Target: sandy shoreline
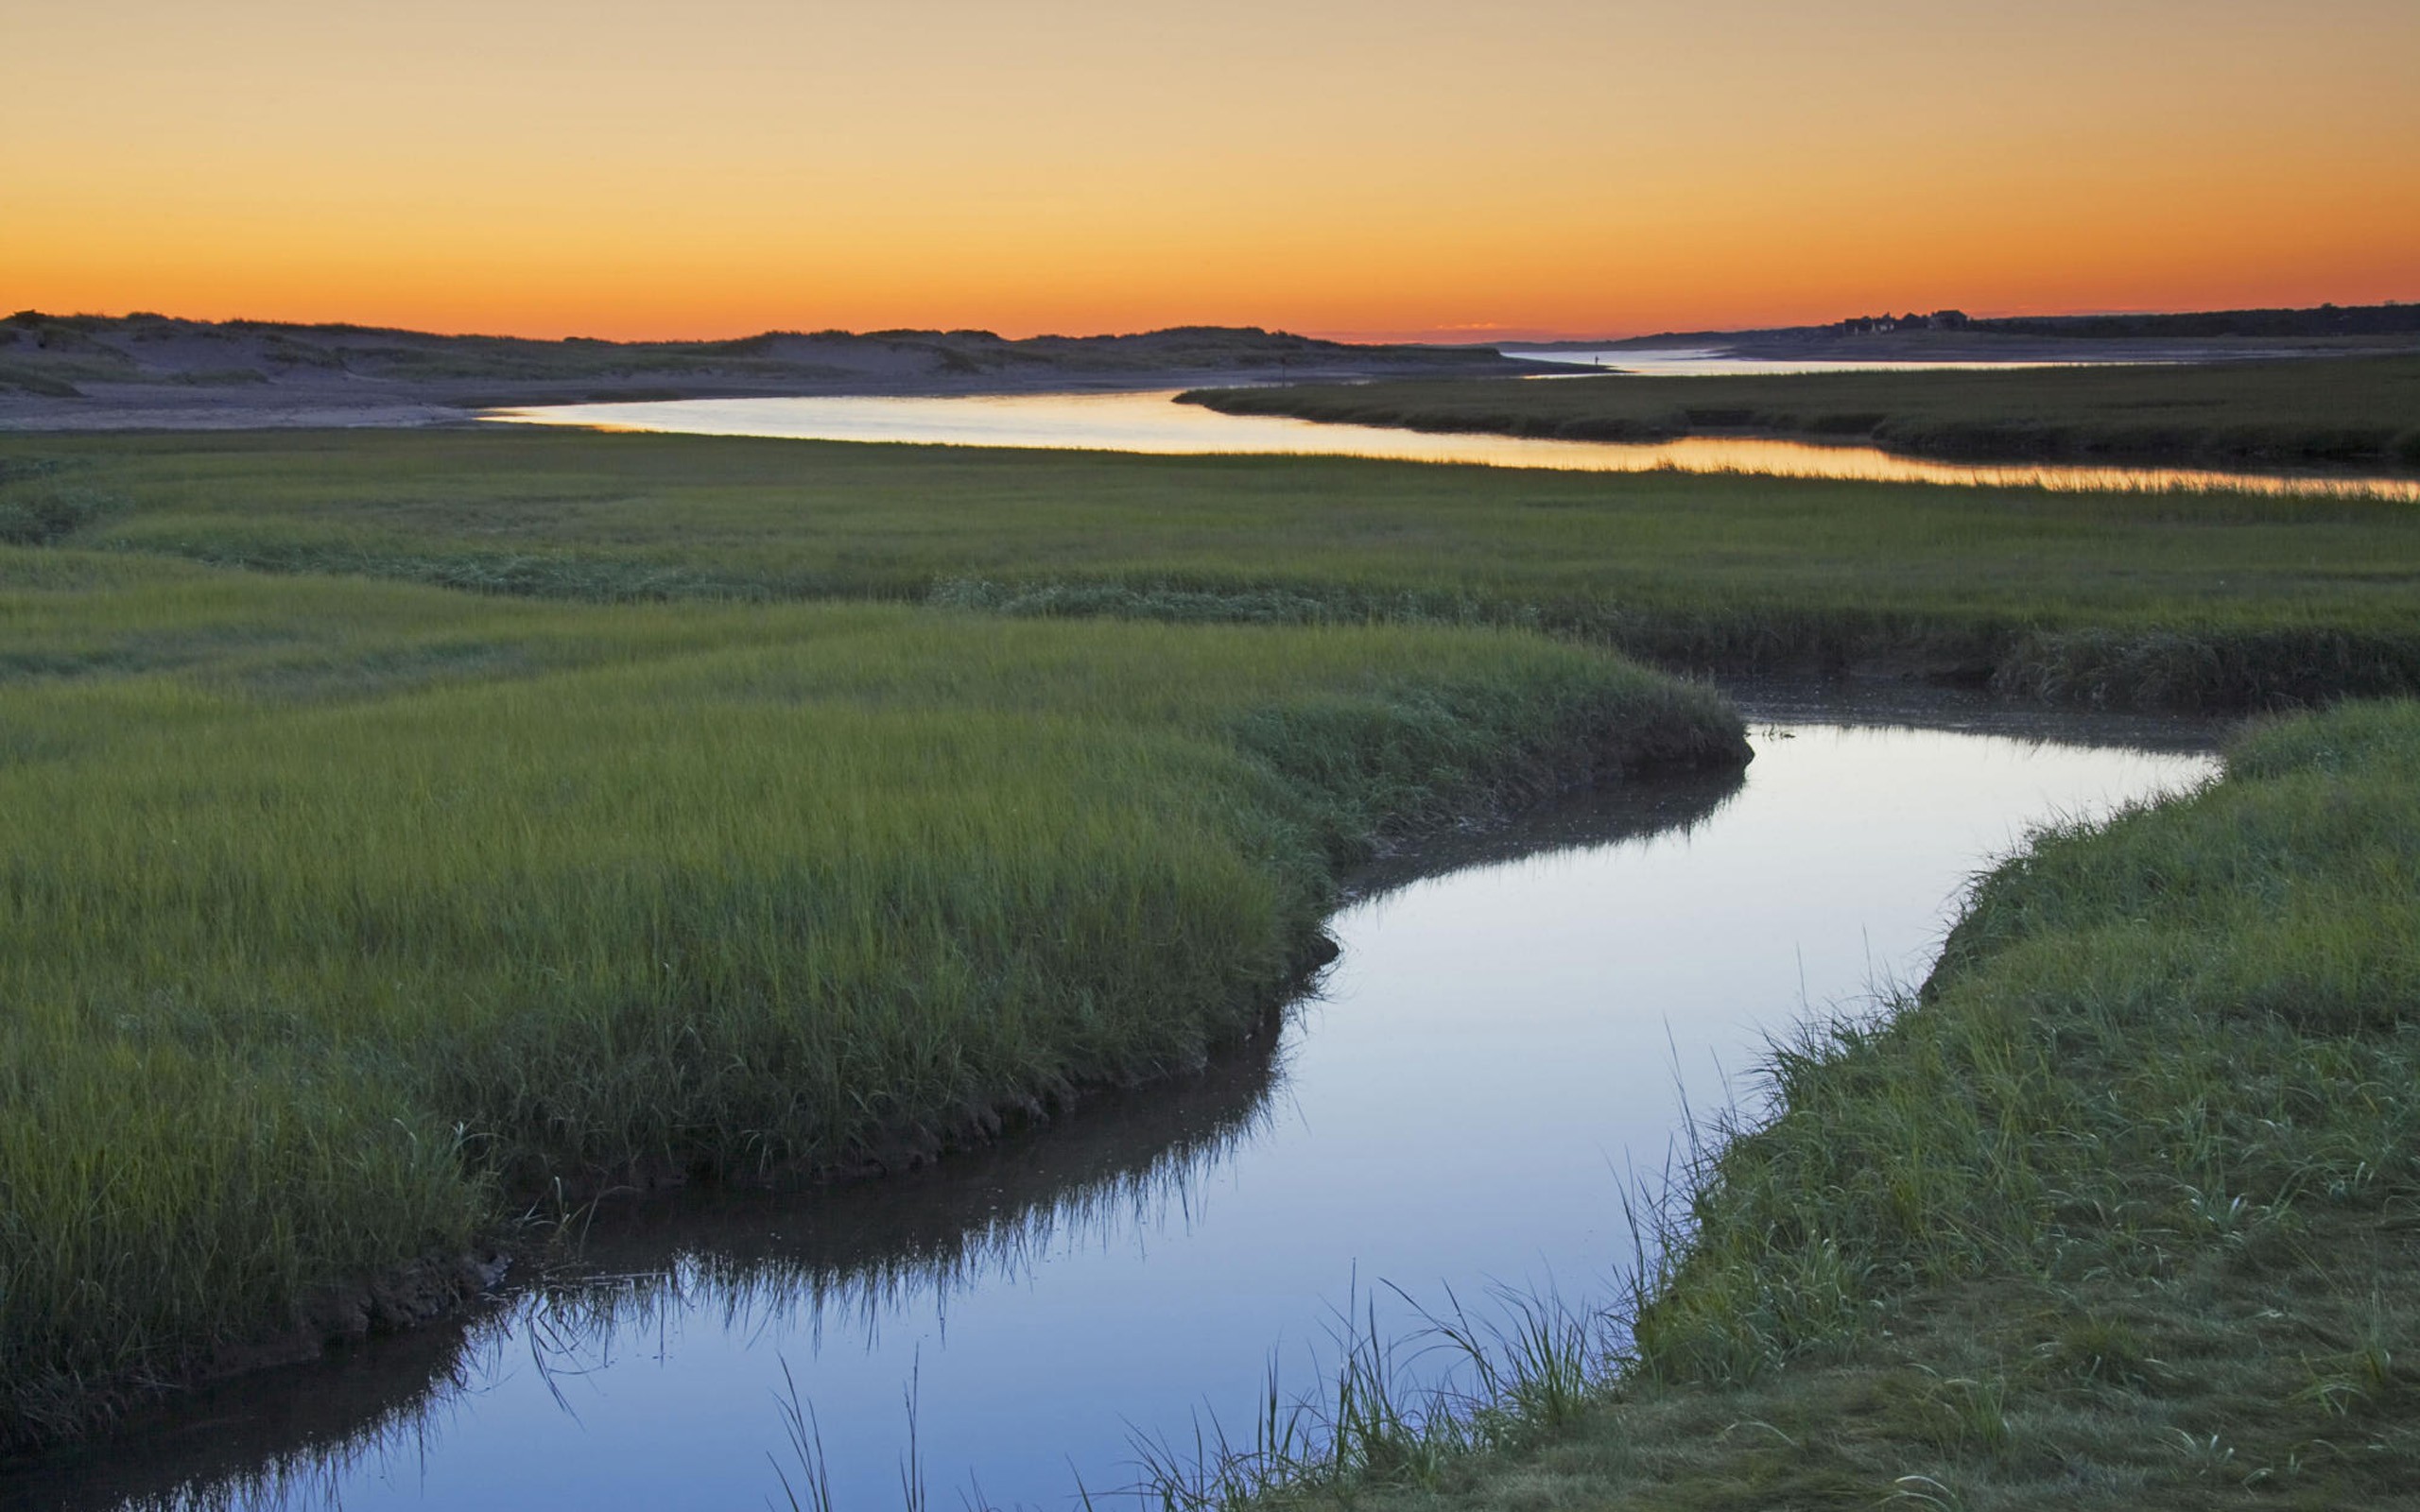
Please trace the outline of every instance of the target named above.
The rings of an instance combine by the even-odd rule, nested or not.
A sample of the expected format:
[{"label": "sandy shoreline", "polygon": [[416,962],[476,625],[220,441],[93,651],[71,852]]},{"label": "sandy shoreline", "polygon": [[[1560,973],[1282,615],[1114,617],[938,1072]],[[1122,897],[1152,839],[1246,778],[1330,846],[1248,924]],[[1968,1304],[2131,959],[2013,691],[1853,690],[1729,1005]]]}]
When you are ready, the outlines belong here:
[{"label": "sandy shoreline", "polygon": [[[1541,376],[1569,342],[1522,346],[1531,358],[1507,357],[1492,346],[1358,345],[1247,328],[1188,327],[1127,335],[1006,339],[986,332],[774,333],[732,341],[629,343],[441,335],[355,327],[193,321],[155,316],[55,317],[27,312],[0,319],[0,432],[191,431],[466,425],[488,411],[565,404],[800,397],[934,397],[1101,392],[1404,379]],[[1600,352],[1692,348],[1746,359],[1892,363],[1951,361],[2211,362],[2347,355],[2357,349],[2410,349],[2408,338],[2080,340],[1927,331],[1852,335],[1796,330],[1586,344]]]},{"label": "sandy shoreline", "polygon": [[856,396],[938,397],[1067,392],[1112,392],[1317,381],[1337,382],[1392,375],[1382,366],[1317,368],[1146,370],[1109,378],[1039,374],[946,382],[856,378],[758,384],[708,382],[666,384],[486,386],[475,393],[435,391],[418,385],[281,383],[199,396],[192,388],[147,385],[87,385],[76,399],[0,392],[0,432],[170,431],[361,427],[404,428],[475,423],[486,411],[560,404],[703,399]]},{"label": "sandy shoreline", "polygon": [[470,423],[484,410],[571,404],[725,398],[961,395],[1101,391],[1444,374],[1466,377],[1537,371],[1535,365],[1503,357],[1492,349],[1349,345],[1251,329],[1187,328],[1135,335],[1009,340],[983,332],[775,333],[731,342],[614,343],[443,335],[360,328],[198,322],[157,317],[47,317],[29,313],[0,319],[0,431],[221,430],[320,427],[409,427]]}]

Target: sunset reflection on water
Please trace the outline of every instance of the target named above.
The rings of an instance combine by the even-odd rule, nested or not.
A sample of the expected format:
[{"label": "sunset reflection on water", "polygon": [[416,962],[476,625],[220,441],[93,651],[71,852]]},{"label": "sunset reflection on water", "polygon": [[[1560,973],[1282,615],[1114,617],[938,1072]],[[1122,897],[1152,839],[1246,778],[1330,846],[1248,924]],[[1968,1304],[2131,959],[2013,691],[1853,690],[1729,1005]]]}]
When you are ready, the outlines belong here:
[{"label": "sunset reflection on water", "polygon": [[485,417],[495,421],[652,432],[843,441],[1104,451],[1159,455],[1310,455],[1550,470],[1621,472],[1672,472],[2091,491],[2218,491],[2281,496],[2420,502],[2420,478],[2261,473],[2159,467],[1965,463],[1900,456],[1868,446],[1821,444],[1747,437],[1695,436],[1653,443],[1620,443],[1416,431],[1257,416],[1233,416],[1173,402],[1176,390],[900,397],[830,396],[589,404],[497,410]]}]

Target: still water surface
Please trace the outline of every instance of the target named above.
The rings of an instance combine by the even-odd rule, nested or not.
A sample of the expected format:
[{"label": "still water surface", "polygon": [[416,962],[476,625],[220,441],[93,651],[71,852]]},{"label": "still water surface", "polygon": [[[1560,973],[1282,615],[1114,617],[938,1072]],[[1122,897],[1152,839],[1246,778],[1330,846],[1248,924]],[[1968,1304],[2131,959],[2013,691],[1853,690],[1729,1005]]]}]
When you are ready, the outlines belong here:
[{"label": "still water surface", "polygon": [[1758,757],[1741,781],[1644,785],[1426,850],[1332,921],[1343,955],[1282,1032],[1182,1084],[1093,1101],[1056,1126],[915,1176],[815,1196],[693,1195],[603,1218],[579,1270],[518,1294],[475,1320],[210,1391],[117,1440],[0,1475],[0,1504],[86,1509],[157,1504],[438,1509],[758,1507],[781,1493],[775,1464],[791,1464],[776,1406],[790,1380],[817,1415],[841,1507],[896,1506],[912,1383],[923,1468],[940,1503],[1067,1507],[1079,1483],[1099,1493],[1133,1481],[1133,1433],[1189,1441],[1198,1412],[1248,1423],[1274,1360],[1292,1387],[1313,1385],[1337,1311],[1377,1296],[1382,1332],[1414,1322],[1387,1281],[1426,1303],[1483,1297],[1491,1283],[1602,1297],[1634,1254],[1620,1202],[1627,1173],[1659,1171],[1694,1110],[1756,1095],[1752,1074],[1764,1039],[1926,969],[1963,881],[2033,825],[2191,784],[2212,770],[2206,728],[2026,716],[1940,699],[1904,710],[1747,696]]},{"label": "still water surface", "polygon": [[2044,361],[1969,360],[1836,360],[1740,357],[1709,348],[1639,348],[1618,347],[1545,350],[1507,346],[1496,349],[1506,357],[1546,363],[1650,375],[1685,376],[1789,375],[1812,373],[1996,370],[2063,367],[2142,365],[2140,360]]},{"label": "still water surface", "polygon": [[1316,422],[1286,417],[1233,416],[1172,401],[1177,390],[913,397],[848,396],[606,403],[495,410],[484,417],[494,421],[687,434],[1174,455],[1318,455],[1567,471],[1739,472],[1777,476],[2099,490],[2209,490],[2323,497],[2377,497],[2420,502],[2420,480],[2235,472],[2190,469],[2031,464],[1964,464],[1897,456],[1876,448],[1743,438],[1690,437],[1652,444],[1576,441]]}]

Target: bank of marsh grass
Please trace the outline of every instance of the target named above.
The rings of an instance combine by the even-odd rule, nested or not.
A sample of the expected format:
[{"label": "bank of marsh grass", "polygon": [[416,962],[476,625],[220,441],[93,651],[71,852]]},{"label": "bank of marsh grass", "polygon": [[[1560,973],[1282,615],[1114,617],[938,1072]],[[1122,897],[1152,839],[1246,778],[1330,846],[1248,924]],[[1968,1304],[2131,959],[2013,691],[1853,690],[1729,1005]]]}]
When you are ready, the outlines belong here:
[{"label": "bank of marsh grass", "polygon": [[1833,441],[1863,441],[1906,454],[1973,460],[2094,459],[2248,465],[2420,465],[2420,357],[2387,356],[2178,365],[2153,364],[1977,370],[1840,372],[1687,377],[1622,374],[1523,380],[1401,381],[1197,390],[1183,397],[1225,413],[1288,416],[1324,421],[1587,440],[1647,441],[1708,431],[1748,431]]},{"label": "bank of marsh grass", "polygon": [[1737,719],[1719,698],[1604,655],[1504,631],[1393,627],[1210,628],[988,620],[904,605],[553,605],[350,579],[259,576],[123,556],[0,547],[0,1439],[74,1427],[108,1388],[177,1378],[220,1350],[307,1323],[313,1302],[428,1252],[458,1251],[521,1201],[624,1172],[753,1174],[900,1164],[1080,1085],[1180,1071],[1259,1022],[1306,968],[1340,868],[1386,838],[1635,765],[1744,761]]},{"label": "bank of marsh grass", "polygon": [[344,572],[503,593],[605,600],[848,597],[932,598],[1011,614],[1362,623],[1373,619],[1512,624],[1607,644],[1668,664],[1748,670],[1869,665],[1988,679],[2021,696],[2158,707],[2229,708],[2420,689],[2420,511],[2400,503],[2204,494],[2095,494],[1682,475],[1613,476],[1295,457],[1165,457],[508,430],[0,438],[0,456],[24,475],[0,487],[0,506],[71,517],[40,502],[65,489],[82,504],[59,541],[276,571]]},{"label": "bank of marsh grass", "polygon": [[[1634,763],[1738,760],[1737,721],[1713,698],[1531,628],[1703,665],[1879,662],[1994,677],[2011,690],[2118,702],[2229,706],[2420,687],[2420,514],[2402,505],[1535,473],[1302,458],[1154,458],[542,432],[0,438],[0,516],[26,545],[0,545],[0,1425],[14,1439],[83,1422],[109,1390],[177,1373],[297,1319],[400,1259],[455,1248],[558,1177],[894,1164],[1071,1084],[1181,1068],[1254,1022],[1304,967],[1340,868],[1379,840]],[[2347,915],[2347,978],[2400,916]],[[2323,939],[2275,936],[2280,960]]]},{"label": "bank of marsh grass", "polygon": [[1982,880],[1926,988],[1878,1016],[1818,1028],[1778,1048],[1767,1068],[1780,1112],[1760,1125],[1715,1131],[1652,1212],[1665,1220],[1634,1294],[1595,1319],[1531,1306],[1503,1340],[1466,1350],[1492,1363],[1476,1403],[1384,1402],[1383,1350],[1359,1348],[1332,1398],[1204,1462],[1162,1455],[1154,1483],[1178,1506],[1344,1502],[1380,1508],[2128,1508],[2412,1506],[2420,1498],[2420,704],[2350,705],[2253,732],[2209,789],[2088,828],[2049,831]]}]

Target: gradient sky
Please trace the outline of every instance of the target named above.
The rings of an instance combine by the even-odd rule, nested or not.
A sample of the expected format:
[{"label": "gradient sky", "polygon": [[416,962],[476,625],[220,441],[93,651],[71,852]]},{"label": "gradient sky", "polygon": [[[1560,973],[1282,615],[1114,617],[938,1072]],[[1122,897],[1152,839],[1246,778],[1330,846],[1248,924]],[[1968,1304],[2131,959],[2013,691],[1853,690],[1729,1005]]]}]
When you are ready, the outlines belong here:
[{"label": "gradient sky", "polygon": [[1335,335],[1587,335],[1827,319],[1887,306],[1996,313],[2420,300],[2420,5],[2411,0],[2056,0],[1988,5],[1954,0],[1459,0],[688,1],[0,0],[0,307],[365,322],[538,335],[718,336],[772,328],[983,326],[1014,335],[1241,322]]}]

